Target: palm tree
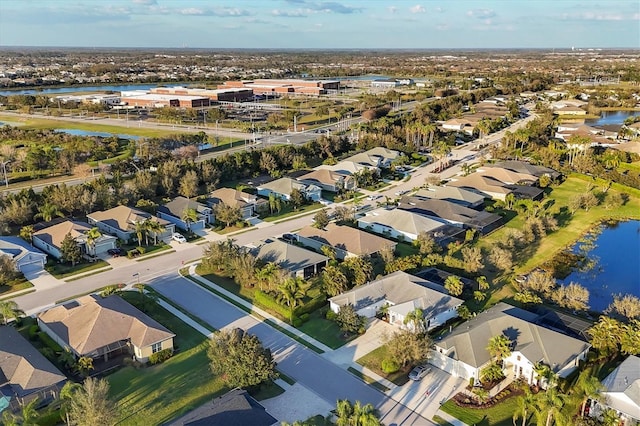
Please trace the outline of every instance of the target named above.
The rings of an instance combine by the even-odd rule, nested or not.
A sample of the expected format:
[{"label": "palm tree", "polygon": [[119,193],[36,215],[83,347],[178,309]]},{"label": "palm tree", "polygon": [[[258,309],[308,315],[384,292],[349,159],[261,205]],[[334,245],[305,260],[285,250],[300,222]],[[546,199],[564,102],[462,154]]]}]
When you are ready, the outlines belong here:
[{"label": "palm tree", "polygon": [[58,356],[58,362],[59,362],[66,367],[69,368],[73,367],[76,361],[74,356],[72,352],[67,348],[65,348]]},{"label": "palm tree", "polygon": [[338,400],[335,413],[337,418],[336,422],[336,426],[378,426],[381,424],[376,414],[375,408],[370,404],[362,405],[358,400],[353,406],[349,400]]},{"label": "palm tree", "polygon": [[551,372],[550,367],[545,364],[541,362],[537,362],[534,366],[533,370],[536,374],[536,382],[539,387],[542,387],[542,381],[543,379],[547,379],[547,381],[550,377]]},{"label": "palm tree", "polygon": [[555,419],[557,423],[564,423],[565,416],[562,410],[565,402],[566,396],[558,392],[557,388],[553,387],[545,390],[543,397],[538,399],[536,406],[536,415],[538,425],[545,424],[545,426],[550,426],[553,419]]},{"label": "palm tree", "polygon": [[93,364],[93,358],[89,357],[83,356],[77,360],[75,367],[76,371],[81,375],[86,377],[90,371],[94,369]]},{"label": "palm tree", "polygon": [[9,320],[13,318],[18,318],[25,315],[24,311],[21,310],[16,302],[11,300],[6,301],[0,301],[0,316],[2,316],[3,322],[4,325],[8,324]]},{"label": "palm tree", "polygon": [[535,408],[534,401],[534,396],[529,389],[525,389],[524,395],[518,397],[517,400],[518,408],[516,412],[514,412],[512,420],[515,426],[515,422],[518,417],[522,416],[522,426],[526,426],[527,417],[530,412]]},{"label": "palm tree", "polygon": [[280,275],[280,267],[276,263],[270,262],[261,268],[257,269],[256,274],[256,278],[260,285],[261,290],[265,290],[264,289],[263,285],[266,284],[267,289],[272,289],[273,285],[277,279]]},{"label": "palm tree", "polygon": [[74,395],[83,387],[79,384],[71,381],[67,381],[60,391],[58,400],[61,402],[61,409],[65,412],[66,420],[66,424],[70,425],[69,411],[70,409],[72,399],[73,401]]},{"label": "palm tree", "polygon": [[490,338],[488,343],[487,350],[492,358],[498,363],[504,359],[511,355],[511,340],[507,337],[502,334]]},{"label": "palm tree", "polygon": [[88,254],[95,255],[95,244],[96,242],[102,235],[98,228],[97,227],[93,227],[85,234],[86,238],[86,242],[89,249],[90,249]]},{"label": "palm tree", "polygon": [[157,245],[157,238],[158,234],[163,232],[165,228],[156,219],[150,218],[145,220],[145,235],[147,239],[147,246],[148,244],[148,239],[149,233],[153,233],[154,241],[154,245]]},{"label": "palm tree", "polygon": [[415,308],[414,310],[409,312],[405,317],[403,321],[405,325],[411,322],[414,333],[421,333],[425,332],[426,326],[424,316],[424,312],[419,308]]},{"label": "palm tree", "polygon": [[44,202],[46,203],[38,208],[38,214],[34,215],[34,219],[41,218],[45,222],[50,222],[55,216],[60,217],[64,217],[64,215],[61,211],[58,206],[48,202]]},{"label": "palm tree", "polygon": [[32,243],[32,238],[34,231],[34,227],[31,225],[26,225],[21,228],[19,232],[19,236],[26,241],[30,243]]},{"label": "palm tree", "polygon": [[287,305],[290,311],[290,321],[292,321],[295,308],[299,305],[304,298],[310,286],[302,277],[290,277],[277,287],[280,293],[278,297],[279,300]]},{"label": "palm tree", "polygon": [[138,242],[138,245],[141,246],[142,244],[141,242],[143,234],[146,232],[146,221],[138,221],[136,222],[135,223],[135,230]]},{"label": "palm tree", "polygon": [[620,423],[620,417],[616,411],[610,408],[606,408],[601,414],[600,417],[600,421],[603,426],[618,426]]},{"label": "palm tree", "polygon": [[191,208],[187,208],[183,211],[181,219],[187,224],[187,228],[190,232],[190,227],[192,223],[194,223],[199,220],[198,219],[198,214],[196,210],[196,209]]},{"label": "palm tree", "polygon": [[39,401],[36,397],[27,404],[22,406],[21,415],[14,415],[8,410],[3,413],[0,423],[6,426],[34,426],[38,424],[35,419],[39,416],[39,414],[36,409],[36,406]]},{"label": "palm tree", "polygon": [[584,417],[586,406],[589,399],[595,399],[600,398],[601,392],[604,388],[602,384],[595,375],[594,377],[589,370],[583,370],[580,374],[576,383],[573,389],[576,393],[576,396],[582,398],[581,407],[581,417]]}]

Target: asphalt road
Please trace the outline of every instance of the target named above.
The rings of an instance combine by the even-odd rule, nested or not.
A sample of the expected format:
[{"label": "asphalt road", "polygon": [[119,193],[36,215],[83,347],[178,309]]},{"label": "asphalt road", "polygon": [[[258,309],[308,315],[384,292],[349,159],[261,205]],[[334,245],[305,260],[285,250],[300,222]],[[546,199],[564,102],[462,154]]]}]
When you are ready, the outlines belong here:
[{"label": "asphalt road", "polygon": [[270,348],[278,365],[278,369],[312,391],[332,405],[339,399],[347,399],[372,404],[381,412],[385,425],[429,425],[433,423],[359,380],[341,368],[267,325],[248,315],[243,311],[212,294],[190,281],[173,274],[152,279],[149,283],[154,289],[217,329],[239,327],[258,337],[265,346]]}]

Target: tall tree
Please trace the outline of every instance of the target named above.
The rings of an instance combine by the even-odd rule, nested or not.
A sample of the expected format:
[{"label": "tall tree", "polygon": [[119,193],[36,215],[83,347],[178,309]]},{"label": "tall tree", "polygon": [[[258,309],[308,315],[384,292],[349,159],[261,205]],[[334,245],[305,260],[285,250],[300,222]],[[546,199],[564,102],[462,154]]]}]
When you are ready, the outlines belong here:
[{"label": "tall tree", "polygon": [[344,273],[341,267],[336,265],[328,265],[322,272],[322,280],[323,286],[327,294],[331,296],[335,296],[344,292],[349,289],[348,284],[349,284],[347,276]]},{"label": "tall tree", "polygon": [[324,229],[329,223],[330,219],[326,209],[321,209],[314,215],[313,220],[314,221],[313,226],[320,229]]},{"label": "tall tree", "polygon": [[188,170],[185,174],[180,181],[179,194],[187,198],[191,198],[197,195],[198,193],[199,178],[196,172],[192,170]]},{"label": "tall tree", "polygon": [[513,420],[514,426],[516,420],[520,417],[522,417],[522,426],[526,426],[527,417],[535,408],[535,400],[533,395],[528,388],[525,391],[524,395],[517,397],[517,411],[514,412],[513,416]]},{"label": "tall tree", "polygon": [[444,286],[449,293],[454,296],[458,296],[463,293],[464,285],[460,278],[454,275],[451,275],[446,278]]},{"label": "tall tree", "polygon": [[364,405],[358,401],[354,404],[347,400],[338,400],[336,406],[336,426],[378,426],[382,425],[373,404],[368,404]]},{"label": "tall tree", "polygon": [[[154,239],[154,245],[157,245],[157,239],[158,235],[162,233],[166,229],[157,219],[153,218],[149,218],[145,220],[145,238],[148,239],[149,234],[152,234]],[[147,243],[148,246],[148,240]]]},{"label": "tall tree", "polygon": [[38,207],[38,214],[34,215],[34,219],[41,218],[45,222],[49,222],[55,217],[64,217],[64,215],[57,205],[46,202],[42,206]]},{"label": "tall tree", "polygon": [[499,363],[505,358],[509,357],[511,354],[511,347],[512,343],[510,339],[503,334],[492,336],[489,340],[487,348],[486,348],[490,355],[495,361]]},{"label": "tall tree", "polygon": [[588,400],[595,400],[599,398],[604,387],[597,377],[592,375],[590,370],[583,370],[580,374],[576,383],[572,390],[575,396],[581,400],[581,406],[580,413],[581,417],[584,417]]},{"label": "tall tree", "polygon": [[95,248],[96,242],[102,235],[98,228],[94,227],[87,231],[85,235],[89,254],[94,255],[95,255]]},{"label": "tall tree", "polygon": [[187,228],[190,232],[191,228],[191,224],[197,222],[198,220],[198,214],[196,210],[197,209],[189,208],[185,208],[183,212],[182,213],[181,219],[187,224]]},{"label": "tall tree", "polygon": [[72,396],[68,412],[69,424],[77,426],[114,425],[117,419],[116,406],[109,398],[109,383],[104,379],[87,378],[83,383],[82,387],[72,392]]},{"label": "tall tree", "polygon": [[601,316],[598,322],[587,331],[590,337],[590,342],[594,348],[598,350],[602,354],[606,356],[615,353],[619,350],[620,337],[621,333],[621,324],[617,320],[605,316]]},{"label": "tall tree", "polygon": [[299,306],[306,295],[309,288],[310,288],[310,284],[300,277],[290,277],[278,286],[278,299],[288,307],[290,311],[290,321],[293,321],[293,314],[296,307]]},{"label": "tall tree", "polygon": [[406,329],[401,329],[390,335],[383,336],[383,341],[387,347],[389,356],[400,365],[405,368],[408,365],[421,363],[428,359],[431,346],[431,342],[427,333],[418,334]]},{"label": "tall tree", "polygon": [[82,252],[79,246],[76,241],[71,235],[70,233],[67,233],[62,242],[60,247],[60,251],[62,255],[62,259],[67,262],[70,262],[74,267],[76,263],[82,260]]},{"label": "tall tree", "polygon": [[16,319],[25,315],[24,311],[21,310],[16,302],[12,300],[5,301],[0,301],[0,315],[2,318],[4,325],[8,324],[9,320],[16,318]]},{"label": "tall tree", "polygon": [[224,382],[230,387],[244,387],[257,385],[265,381],[277,378],[276,364],[273,359],[270,349],[264,348],[258,337],[237,328],[229,331],[218,331],[211,338],[208,354],[212,371],[216,374],[221,376]]},{"label": "tall tree", "polygon": [[0,283],[6,283],[14,279],[19,276],[17,268],[16,262],[13,258],[9,256],[4,254],[0,254]]},{"label": "tall tree", "polygon": [[416,333],[422,333],[426,332],[426,324],[423,310],[419,308],[415,308],[415,309],[409,312],[405,316],[404,321],[404,325],[411,324],[411,330]]},{"label": "tall tree", "polygon": [[214,208],[215,214],[216,220],[217,220],[226,224],[226,227],[229,227],[233,223],[239,221],[242,217],[241,211],[239,207],[228,205],[224,203],[220,203]]}]

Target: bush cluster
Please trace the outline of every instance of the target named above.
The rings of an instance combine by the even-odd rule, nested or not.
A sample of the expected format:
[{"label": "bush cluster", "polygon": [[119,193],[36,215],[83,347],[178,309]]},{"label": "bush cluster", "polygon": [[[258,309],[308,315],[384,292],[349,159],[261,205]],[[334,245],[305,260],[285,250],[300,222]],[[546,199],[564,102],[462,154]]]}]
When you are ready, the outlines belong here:
[{"label": "bush cluster", "polygon": [[161,363],[169,359],[173,354],[173,350],[171,349],[164,349],[160,351],[153,354],[149,356],[149,363],[153,365]]}]

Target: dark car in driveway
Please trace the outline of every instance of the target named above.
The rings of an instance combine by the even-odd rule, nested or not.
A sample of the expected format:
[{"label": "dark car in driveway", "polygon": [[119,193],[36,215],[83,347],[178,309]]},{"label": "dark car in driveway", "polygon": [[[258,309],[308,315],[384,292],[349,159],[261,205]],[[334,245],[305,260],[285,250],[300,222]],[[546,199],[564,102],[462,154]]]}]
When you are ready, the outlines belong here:
[{"label": "dark car in driveway", "polygon": [[113,248],[115,249],[111,249],[107,250],[107,253],[112,256],[114,257],[118,257],[126,254],[126,252],[124,249],[118,248]]}]

